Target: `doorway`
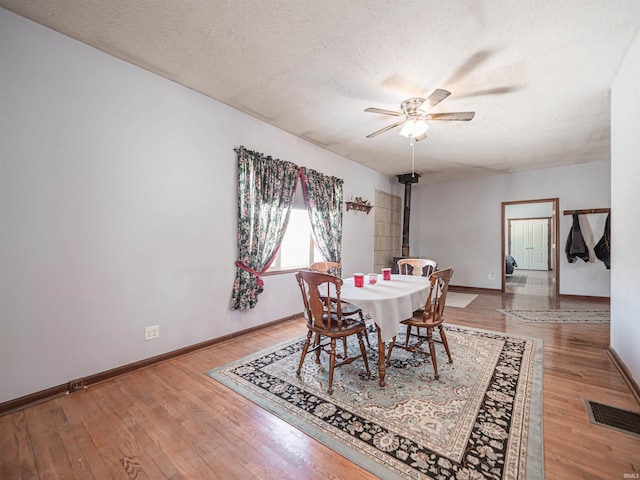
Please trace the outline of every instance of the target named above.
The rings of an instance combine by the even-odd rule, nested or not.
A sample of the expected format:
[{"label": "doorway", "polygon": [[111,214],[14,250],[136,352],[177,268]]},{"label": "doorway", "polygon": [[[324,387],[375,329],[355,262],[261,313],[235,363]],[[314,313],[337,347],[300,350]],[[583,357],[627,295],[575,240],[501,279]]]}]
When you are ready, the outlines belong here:
[{"label": "doorway", "polygon": [[509,218],[507,212],[508,232],[508,236],[506,248],[507,254],[512,255],[517,261],[517,265],[516,269],[535,270],[542,270],[551,271],[550,264],[550,245],[551,217],[539,218],[529,218],[515,219]]},{"label": "doorway", "polygon": [[559,216],[558,218],[559,198],[527,200],[502,203],[502,251],[504,260],[502,270],[502,292],[526,295],[557,297],[559,293],[558,254]]}]

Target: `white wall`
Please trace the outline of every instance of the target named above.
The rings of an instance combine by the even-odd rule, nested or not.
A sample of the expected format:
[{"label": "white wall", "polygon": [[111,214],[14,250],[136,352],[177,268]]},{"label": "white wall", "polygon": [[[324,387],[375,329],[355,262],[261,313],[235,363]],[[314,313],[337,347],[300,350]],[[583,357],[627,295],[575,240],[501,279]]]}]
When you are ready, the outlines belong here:
[{"label": "white wall", "polygon": [[640,262],[638,247],[640,243],[640,189],[638,183],[640,176],[640,137],[638,129],[638,120],[640,116],[640,31],[634,41],[612,85],[611,97],[612,137],[612,183],[615,187],[612,191],[612,211],[611,222],[612,252],[611,265],[612,271],[611,322],[611,346],[623,361],[633,376],[636,383],[640,385],[640,303],[638,302]]},{"label": "white wall", "polygon": [[[233,149],[240,145],[345,179],[344,189],[373,200],[376,189],[399,194],[397,181],[340,157],[204,96],[0,9],[0,403],[109,369],[291,315],[303,310],[293,275],[268,276],[257,307],[244,313],[229,311],[236,253],[236,156]],[[373,265],[373,216],[344,213],[343,252],[344,272],[370,271]],[[143,341],[144,326],[160,325],[160,339]]]},{"label": "white wall", "polygon": [[[572,223],[571,217],[562,215],[563,210],[610,207],[610,163],[605,161],[565,167],[545,169],[430,185],[414,185],[412,196],[411,248],[413,254],[436,259],[441,267],[454,266],[452,285],[501,289],[502,254],[501,249],[501,203],[506,202],[559,197],[560,206],[560,293],[564,294],[606,297],[610,296],[610,273],[599,260],[569,264],[564,253],[564,245]],[[581,218],[581,226],[588,245],[593,248],[604,232],[605,215],[589,215]],[[488,273],[495,273],[495,280],[488,280]]]}]

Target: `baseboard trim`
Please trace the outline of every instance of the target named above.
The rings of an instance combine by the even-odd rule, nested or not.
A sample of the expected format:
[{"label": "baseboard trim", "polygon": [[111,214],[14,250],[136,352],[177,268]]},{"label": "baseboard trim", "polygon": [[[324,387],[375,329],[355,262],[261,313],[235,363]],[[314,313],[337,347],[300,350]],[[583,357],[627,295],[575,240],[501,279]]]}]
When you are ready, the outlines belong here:
[{"label": "baseboard trim", "polygon": [[[81,378],[73,380],[67,383],[55,386],[5,402],[0,404],[0,416],[37,404],[84,389],[92,385],[144,368],[176,358],[229,340],[261,330],[301,317],[303,313],[298,313],[260,325],[175,350],[162,354]],[[76,388],[81,384],[83,388]]]},{"label": "baseboard trim", "polygon": [[579,295],[565,294],[561,294],[560,293],[559,298],[569,299],[573,299],[591,301],[596,301],[601,302],[605,301],[610,303],[610,297],[608,296],[591,296]]},{"label": "baseboard trim", "polygon": [[62,384],[18,398],[0,404],[0,416],[11,413],[29,406],[35,405],[58,397],[66,395],[69,393],[68,384]]},{"label": "baseboard trim", "polygon": [[635,382],[631,373],[615,351],[610,345],[605,351],[616,367],[620,373],[623,379],[629,388],[637,403],[640,405],[640,386]]},{"label": "baseboard trim", "polygon": [[453,291],[473,293],[494,293],[499,294],[503,292],[499,289],[480,287],[470,287],[466,286],[450,285],[449,289]]},{"label": "baseboard trim", "polygon": [[[502,294],[506,293],[499,289],[480,287],[474,287],[454,285],[450,285],[450,290],[454,291],[472,293],[493,293]],[[587,296],[581,295],[559,294],[559,298],[581,300],[599,302],[606,302],[610,303],[610,296]]]}]

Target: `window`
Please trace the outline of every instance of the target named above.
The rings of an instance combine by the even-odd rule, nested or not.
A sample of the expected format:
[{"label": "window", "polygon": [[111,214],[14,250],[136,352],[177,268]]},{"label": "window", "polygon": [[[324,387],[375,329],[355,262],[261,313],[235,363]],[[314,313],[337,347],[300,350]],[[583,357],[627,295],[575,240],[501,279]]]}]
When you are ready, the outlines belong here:
[{"label": "window", "polygon": [[274,272],[295,270],[308,267],[312,263],[324,260],[313,239],[308,212],[302,208],[293,208],[291,211],[288,225],[281,245],[277,255],[274,261],[267,272]]}]

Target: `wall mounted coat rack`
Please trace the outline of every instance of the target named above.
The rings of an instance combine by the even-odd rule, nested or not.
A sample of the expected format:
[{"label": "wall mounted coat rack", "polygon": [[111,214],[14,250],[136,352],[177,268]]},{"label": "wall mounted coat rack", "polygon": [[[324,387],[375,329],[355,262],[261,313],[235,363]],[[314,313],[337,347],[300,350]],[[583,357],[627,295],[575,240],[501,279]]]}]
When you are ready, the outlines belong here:
[{"label": "wall mounted coat rack", "polygon": [[610,213],[611,209],[612,208],[597,208],[593,209],[589,209],[571,210],[567,210],[563,211],[564,215],[568,215],[579,214],[579,215],[586,214],[609,213]]}]

